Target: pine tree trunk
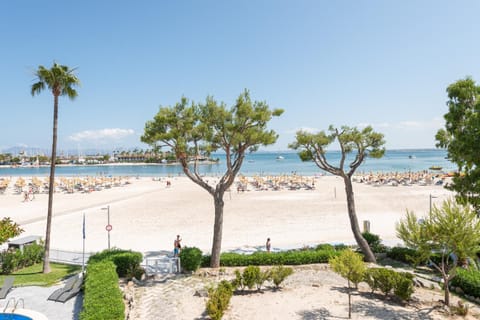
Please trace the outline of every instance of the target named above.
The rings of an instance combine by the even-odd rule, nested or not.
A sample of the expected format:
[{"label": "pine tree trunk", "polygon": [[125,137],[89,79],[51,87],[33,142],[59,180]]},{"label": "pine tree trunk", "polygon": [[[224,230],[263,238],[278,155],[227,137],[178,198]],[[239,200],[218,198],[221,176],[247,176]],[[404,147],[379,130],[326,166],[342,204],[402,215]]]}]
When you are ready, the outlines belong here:
[{"label": "pine tree trunk", "polygon": [[351,303],[351,289],[350,282],[348,279],[348,307],[349,305],[348,314],[348,318],[351,319],[351,308],[352,310]]},{"label": "pine tree trunk", "polygon": [[53,194],[55,187],[55,162],[57,159],[57,133],[58,111],[58,95],[54,95],[53,112],[53,127],[52,150],[52,155],[50,165],[50,178],[48,182],[48,201],[47,222],[47,226],[45,234],[45,253],[43,259],[43,273],[50,273],[50,236],[52,225],[52,216],[53,198]]},{"label": "pine tree trunk", "polygon": [[354,195],[352,183],[348,176],[343,176],[345,187],[347,202],[348,213],[351,227],[355,240],[365,256],[365,260],[368,262],[376,263],[376,259],[366,240],[362,236],[359,226],[355,208]]},{"label": "pine tree trunk", "polygon": [[224,204],[223,197],[223,191],[215,191],[214,197],[215,213],[214,229],[212,249],[210,267],[214,268],[218,268],[220,265],[221,243],[222,241],[223,215]]},{"label": "pine tree trunk", "polygon": [[450,302],[449,295],[450,297],[449,284],[449,280],[448,275],[444,277],[444,298],[445,304],[448,308],[450,306]]}]

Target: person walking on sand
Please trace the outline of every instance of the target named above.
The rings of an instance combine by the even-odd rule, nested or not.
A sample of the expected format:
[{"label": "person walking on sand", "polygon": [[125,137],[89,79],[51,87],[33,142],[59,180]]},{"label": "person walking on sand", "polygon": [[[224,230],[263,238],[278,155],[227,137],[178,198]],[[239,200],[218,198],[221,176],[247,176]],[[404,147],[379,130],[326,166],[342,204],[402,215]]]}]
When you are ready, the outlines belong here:
[{"label": "person walking on sand", "polygon": [[174,257],[178,257],[179,254],[181,250],[181,239],[180,235],[177,235],[177,237],[174,241]]},{"label": "person walking on sand", "polygon": [[270,238],[267,238],[266,245],[266,251],[269,253],[271,249],[271,243]]}]

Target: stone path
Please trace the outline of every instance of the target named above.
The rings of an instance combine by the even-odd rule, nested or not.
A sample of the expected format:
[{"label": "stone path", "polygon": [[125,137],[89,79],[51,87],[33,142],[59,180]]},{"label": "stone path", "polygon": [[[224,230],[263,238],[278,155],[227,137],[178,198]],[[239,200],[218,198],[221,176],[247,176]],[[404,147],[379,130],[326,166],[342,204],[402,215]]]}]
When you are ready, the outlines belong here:
[{"label": "stone path", "polygon": [[184,295],[188,295],[193,296],[196,290],[205,289],[205,284],[201,278],[181,275],[162,275],[146,281],[143,285],[136,286],[135,298],[136,304],[131,315],[131,319],[153,320],[164,319],[179,319],[177,310],[181,302]]}]

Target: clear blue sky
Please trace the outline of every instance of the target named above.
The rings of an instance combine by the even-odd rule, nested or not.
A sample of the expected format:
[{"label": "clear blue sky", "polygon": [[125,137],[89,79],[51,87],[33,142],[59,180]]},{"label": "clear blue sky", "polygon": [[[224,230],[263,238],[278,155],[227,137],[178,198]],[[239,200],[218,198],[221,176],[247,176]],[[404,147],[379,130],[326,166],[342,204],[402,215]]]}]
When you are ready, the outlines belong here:
[{"label": "clear blue sky", "polygon": [[372,124],[375,130],[384,133],[388,148],[434,148],[436,131],[444,125],[443,116],[447,111],[445,90],[448,85],[468,75],[480,80],[479,1],[418,1],[414,0],[396,1],[291,1],[273,0],[265,1],[38,1],[0,1],[0,104],[2,131],[0,138],[0,150],[17,145],[49,149],[51,145],[53,101],[50,91],[32,98],[30,92],[34,70],[40,65],[50,67],[54,61],[78,68],[77,73],[82,83],[77,100],[60,99],[59,129],[59,149],[74,149],[145,146],[139,142],[146,121],[152,119],[160,105],[174,105],[183,95],[198,102],[210,95],[231,105],[244,88],[249,88],[253,99],[266,101],[273,108],[284,108],[284,114],[270,124],[280,134],[279,141],[269,150],[285,150],[299,128],[325,130],[331,124],[357,126]]}]

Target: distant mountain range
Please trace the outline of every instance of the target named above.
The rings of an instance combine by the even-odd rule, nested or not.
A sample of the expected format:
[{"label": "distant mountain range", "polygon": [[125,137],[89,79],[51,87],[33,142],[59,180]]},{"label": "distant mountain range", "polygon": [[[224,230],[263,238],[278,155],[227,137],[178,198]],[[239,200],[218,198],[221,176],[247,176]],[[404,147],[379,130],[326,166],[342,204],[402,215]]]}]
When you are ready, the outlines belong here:
[{"label": "distant mountain range", "polygon": [[[103,149],[90,148],[81,150],[73,149],[64,150],[60,149],[57,149],[57,155],[61,156],[76,155],[93,155],[102,154],[100,155],[108,154],[112,154],[114,150],[120,151],[132,151],[136,148],[125,148],[107,149]],[[50,156],[51,150],[49,149],[32,147],[18,146],[6,148],[0,150],[0,153],[9,153],[15,156],[22,154],[26,156],[32,156],[41,155]]]}]

